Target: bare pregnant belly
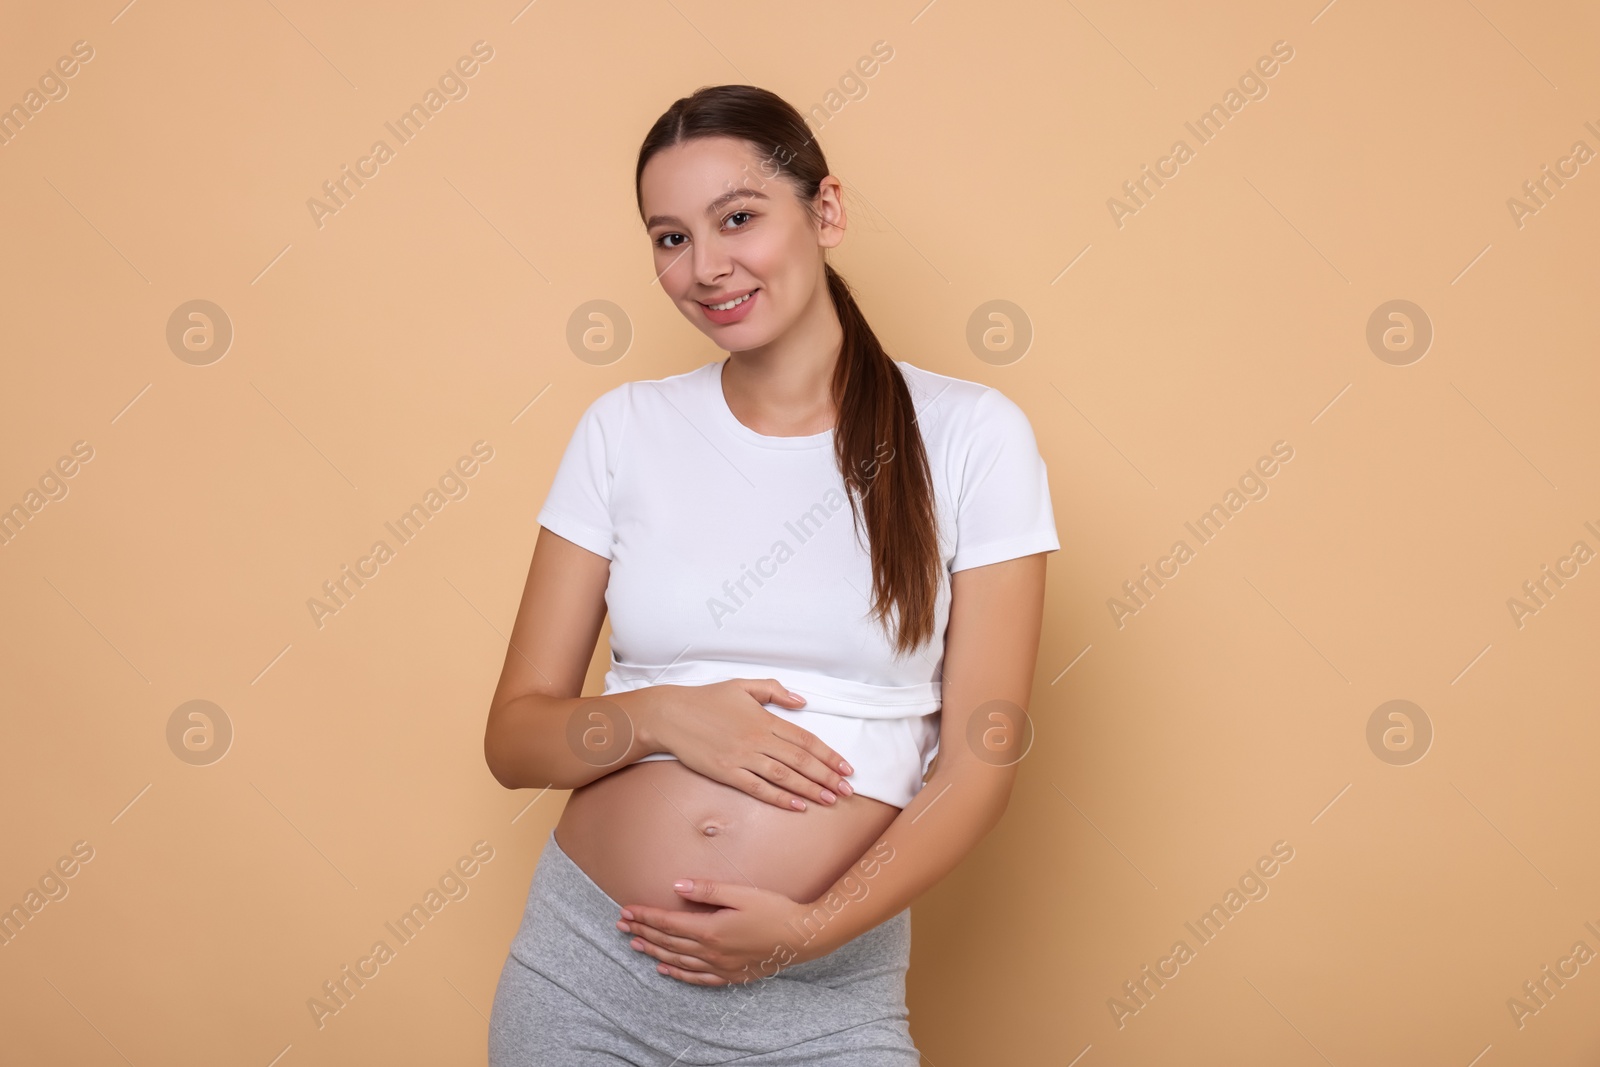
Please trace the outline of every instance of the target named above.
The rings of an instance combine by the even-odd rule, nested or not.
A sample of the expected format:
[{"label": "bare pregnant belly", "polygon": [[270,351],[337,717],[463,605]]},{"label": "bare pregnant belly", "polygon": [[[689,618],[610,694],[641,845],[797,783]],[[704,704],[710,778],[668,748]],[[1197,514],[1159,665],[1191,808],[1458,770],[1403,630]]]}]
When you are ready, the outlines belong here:
[{"label": "bare pregnant belly", "polygon": [[901,809],[861,795],[840,798],[832,806],[808,800],[806,811],[784,810],[693,771],[674,759],[635,763],[572,792],[555,831],[557,844],[600,888],[621,905],[637,904],[684,910],[712,910],[709,906],[683,900],[672,888],[673,880],[702,878],[775,890],[803,903],[815,900],[876,842]]}]

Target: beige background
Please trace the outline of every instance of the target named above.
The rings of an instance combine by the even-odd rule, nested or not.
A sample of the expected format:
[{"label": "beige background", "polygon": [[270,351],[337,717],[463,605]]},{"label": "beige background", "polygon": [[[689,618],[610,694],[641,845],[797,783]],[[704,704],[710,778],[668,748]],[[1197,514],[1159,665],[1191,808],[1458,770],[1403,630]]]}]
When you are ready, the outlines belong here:
[{"label": "beige background", "polygon": [[[916,907],[911,1025],[929,1064],[1578,1065],[1600,1057],[1600,962],[1588,962],[1519,1027],[1507,1002],[1583,942],[1600,953],[1595,684],[1600,565],[1587,564],[1519,627],[1506,602],[1581,541],[1600,551],[1594,341],[1600,163],[1590,162],[1519,226],[1507,202],[1600,128],[1595,9],[1579,3],[1237,4],[936,4],[482,3],[12,3],[0,39],[0,104],[19,102],[80,39],[94,54],[0,151],[5,309],[0,507],[64,484],[0,550],[5,701],[0,904],[22,903],[78,841],[93,853],[0,952],[6,1057],[31,1064],[481,1064],[491,997],[538,852],[564,797],[500,789],[482,761],[482,728],[536,533],[534,517],[579,412],[606,388],[687,370],[719,355],[656,290],[631,185],[639,139],[669,102],[703,84],[752,81],[816,111],[824,150],[850,192],[851,232],[835,258],[894,357],[1000,388],[1028,411],[1049,464],[1059,532],[1032,706],[1038,734],[1001,827]],[[479,40],[494,58],[320,228],[306,205]],[[319,1029],[306,1004],[481,841],[494,851],[428,926]],[[167,345],[168,318],[196,298],[219,305],[235,333],[223,358],[191,365]],[[1209,545],[1184,530],[1280,440],[1295,453]],[[1424,759],[1386,763],[1366,738],[1375,708],[1412,700],[1434,730]],[[402,546],[385,530],[480,440],[494,451],[416,540]],[[1185,930],[1281,840],[1295,853],[1209,945]],[[1294,53],[1209,144],[1185,130],[1281,40]],[[1435,337],[1386,363],[1367,343],[1368,318],[1397,298],[1420,306]],[[615,302],[633,335],[626,352],[570,349],[568,320],[590,300]],[[320,628],[306,603],[382,537],[397,554]],[[1120,628],[1106,602],[1183,537],[1195,556]],[[1195,156],[1119,228],[1106,203],[1183,138]],[[1120,1026],[1107,1003],[1182,938],[1195,956]],[[968,324],[993,299],[1016,304],[1032,344],[974,351]],[[214,702],[233,737],[169,742],[168,722],[190,700]],[[881,39],[894,57],[858,83],[846,75]],[[57,484],[45,476],[81,440],[94,455]]]}]

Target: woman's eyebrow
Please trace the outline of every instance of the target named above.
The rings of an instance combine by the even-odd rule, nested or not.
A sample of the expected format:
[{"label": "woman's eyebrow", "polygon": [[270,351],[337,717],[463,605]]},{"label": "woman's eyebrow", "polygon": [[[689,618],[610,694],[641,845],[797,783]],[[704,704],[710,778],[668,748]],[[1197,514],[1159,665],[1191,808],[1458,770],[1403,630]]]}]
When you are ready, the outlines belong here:
[{"label": "woman's eyebrow", "polygon": [[[767,195],[748,186],[726,192],[715,199],[704,209],[707,217],[716,215],[722,207],[734,200],[745,198],[767,200]],[[672,215],[657,214],[650,217],[646,223],[648,229],[659,224],[675,224],[682,225],[682,220]]]}]

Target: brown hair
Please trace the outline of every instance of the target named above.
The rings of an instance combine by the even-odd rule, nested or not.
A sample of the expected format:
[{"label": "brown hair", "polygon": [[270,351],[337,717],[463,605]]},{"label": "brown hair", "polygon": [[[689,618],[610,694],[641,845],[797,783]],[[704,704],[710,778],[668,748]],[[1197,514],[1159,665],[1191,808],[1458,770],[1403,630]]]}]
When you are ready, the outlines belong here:
[{"label": "brown hair", "polygon": [[[873,568],[872,613],[885,627],[892,609],[900,624],[894,641],[897,655],[906,655],[932,638],[936,597],[944,574],[939,552],[931,476],[913,403],[901,372],[883,348],[860,309],[846,280],[824,263],[829,290],[844,336],[831,387],[839,415],[833,442],[855,521],[865,523]],[[653,125],[641,145],[636,172],[636,195],[642,216],[641,176],[648,161],[660,149],[698,138],[725,136],[745,141],[762,159],[763,170],[787,180],[809,214],[829,166],[801,114],[775,93],[749,85],[706,86],[674,102]]]}]

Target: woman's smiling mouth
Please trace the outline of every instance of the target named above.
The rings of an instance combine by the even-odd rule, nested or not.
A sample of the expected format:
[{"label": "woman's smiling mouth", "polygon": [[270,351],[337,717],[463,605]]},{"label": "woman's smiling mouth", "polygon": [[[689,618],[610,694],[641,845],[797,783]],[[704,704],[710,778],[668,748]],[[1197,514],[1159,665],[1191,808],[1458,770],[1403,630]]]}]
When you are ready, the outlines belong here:
[{"label": "woman's smiling mouth", "polygon": [[715,324],[722,325],[730,324],[740,321],[750,313],[759,288],[755,288],[733,297],[712,303],[699,302],[707,319]]},{"label": "woman's smiling mouth", "polygon": [[713,303],[701,301],[703,305],[713,310],[730,310],[737,305],[750,297],[756,291],[752,289],[739,296],[733,298],[722,302]]}]

